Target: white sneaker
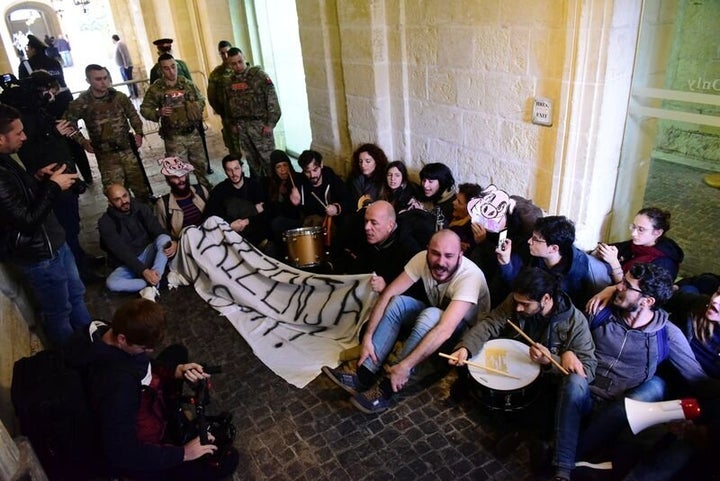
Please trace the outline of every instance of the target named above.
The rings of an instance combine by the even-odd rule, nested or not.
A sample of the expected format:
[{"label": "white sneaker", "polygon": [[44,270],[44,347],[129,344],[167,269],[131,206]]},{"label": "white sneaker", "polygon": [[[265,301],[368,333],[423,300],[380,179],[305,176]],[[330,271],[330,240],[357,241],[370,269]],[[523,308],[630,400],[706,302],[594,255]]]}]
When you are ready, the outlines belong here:
[{"label": "white sneaker", "polygon": [[167,275],[168,285],[169,289],[173,289],[179,286],[187,286],[191,283],[183,276],[179,272],[171,270]]},{"label": "white sneaker", "polygon": [[140,298],[141,297],[147,299],[154,302],[156,301],[156,297],[160,295],[159,294],[157,288],[153,286],[147,286],[139,291]]}]

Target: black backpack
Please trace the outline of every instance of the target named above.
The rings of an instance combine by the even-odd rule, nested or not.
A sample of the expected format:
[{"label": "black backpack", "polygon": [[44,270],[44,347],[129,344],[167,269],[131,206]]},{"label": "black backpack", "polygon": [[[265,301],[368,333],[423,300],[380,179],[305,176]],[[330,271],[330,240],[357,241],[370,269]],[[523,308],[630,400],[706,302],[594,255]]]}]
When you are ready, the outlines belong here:
[{"label": "black backpack", "polygon": [[101,444],[86,389],[85,375],[82,371],[67,365],[60,353],[52,350],[44,350],[30,357],[22,358],[14,364],[11,388],[11,399],[20,423],[20,432],[28,437],[50,480],[55,481],[78,481],[87,480],[101,473],[102,456],[98,448]]}]

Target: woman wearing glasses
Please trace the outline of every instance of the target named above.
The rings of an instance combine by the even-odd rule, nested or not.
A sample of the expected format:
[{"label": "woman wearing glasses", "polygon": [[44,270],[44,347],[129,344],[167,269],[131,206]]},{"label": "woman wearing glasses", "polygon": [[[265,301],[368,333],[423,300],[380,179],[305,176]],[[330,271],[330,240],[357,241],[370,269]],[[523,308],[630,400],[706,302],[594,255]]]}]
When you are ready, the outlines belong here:
[{"label": "woman wearing glasses", "polygon": [[670,212],[654,207],[648,207],[640,210],[636,215],[633,222],[630,226],[631,239],[626,241],[612,244],[599,243],[593,254],[609,265],[611,278],[616,283],[621,281],[625,273],[636,263],[653,263],[666,269],[674,279],[678,275],[679,266],[684,256],[683,250],[676,242],[664,235],[670,228]]}]

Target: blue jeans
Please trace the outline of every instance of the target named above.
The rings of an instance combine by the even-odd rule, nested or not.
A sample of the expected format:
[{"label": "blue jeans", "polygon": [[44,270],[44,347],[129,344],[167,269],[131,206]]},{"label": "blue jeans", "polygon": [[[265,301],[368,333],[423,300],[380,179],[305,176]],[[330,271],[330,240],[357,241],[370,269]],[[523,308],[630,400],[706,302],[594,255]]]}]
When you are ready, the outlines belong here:
[{"label": "blue jeans", "polygon": [[[422,302],[408,296],[395,296],[389,303],[372,337],[373,347],[378,360],[377,364],[368,358],[363,364],[366,368],[375,373],[380,371],[385,360],[392,350],[402,328],[412,326],[411,331],[405,342],[397,360],[402,360],[414,350],[428,332],[437,325],[443,313],[441,309],[434,307],[428,307]],[[462,323],[457,327],[462,329]]]},{"label": "blue jeans", "polygon": [[66,242],[56,252],[55,258],[40,261],[33,264],[17,264],[18,268],[24,273],[33,289],[36,298],[39,303],[44,320],[45,331],[51,342],[55,344],[62,344],[70,338],[74,330],[82,329],[89,324],[91,318],[84,301],[85,288],[79,276],[74,257]]},{"label": "blue jeans", "polygon": [[[584,456],[614,440],[628,424],[623,400],[604,402],[597,402],[592,395],[586,379],[576,374],[571,374],[564,378],[560,390],[556,410],[555,437],[556,445],[553,464],[560,469],[569,470],[574,469],[577,455]],[[652,402],[664,399],[665,383],[659,377],[654,377],[644,383],[626,392],[625,397],[640,401]],[[583,418],[592,411],[593,416],[581,437],[580,430]]]},{"label": "blue jeans", "polygon": [[[115,292],[138,292],[149,285],[143,277],[138,278],[132,270],[125,266],[120,266],[113,271],[106,279],[106,285],[109,290]],[[172,239],[166,234],[162,234],[157,237],[153,243],[149,244],[137,258],[144,264],[157,272],[162,276],[164,273],[168,260],[167,256],[163,253],[163,246]]]}]

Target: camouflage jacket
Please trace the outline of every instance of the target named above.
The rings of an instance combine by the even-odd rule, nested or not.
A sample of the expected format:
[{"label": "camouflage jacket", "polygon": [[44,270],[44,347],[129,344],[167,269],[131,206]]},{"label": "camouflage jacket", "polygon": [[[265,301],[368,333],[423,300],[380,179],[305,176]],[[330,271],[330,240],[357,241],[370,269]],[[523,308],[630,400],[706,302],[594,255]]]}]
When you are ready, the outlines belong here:
[{"label": "camouflage jacket", "polygon": [[281,112],[274,85],[271,79],[260,67],[255,66],[246,68],[242,73],[233,73],[226,84],[224,89],[225,97],[224,108],[225,116],[234,122],[246,119],[252,119],[261,120],[266,125],[274,128],[281,116]]},{"label": "camouflage jacket", "polygon": [[224,104],[224,100],[225,88],[233,74],[233,70],[226,67],[224,63],[213,69],[208,78],[207,97],[208,102],[215,112],[222,117],[224,116],[224,112],[223,108]]},{"label": "camouflage jacket", "polygon": [[[164,78],[155,81],[146,92],[140,108],[140,114],[148,120],[161,123],[160,133],[164,136],[190,133],[202,120],[203,110],[205,106],[205,101],[199,90],[193,83],[178,74],[176,85],[168,86]],[[173,106],[173,114],[162,118],[157,110],[164,106]]]},{"label": "camouflage jacket", "polygon": [[[181,76],[191,81],[192,81],[191,75],[188,67],[186,63],[179,59],[175,58],[177,66],[177,72],[179,77]],[[152,68],[150,74],[150,83],[152,84],[158,79],[162,78],[162,74],[159,63],[158,61]]]},{"label": "camouflage jacket", "polygon": [[91,143],[96,152],[107,152],[131,149],[128,122],[136,134],[143,135],[143,125],[140,117],[128,97],[122,93],[110,88],[107,94],[101,98],[95,98],[92,94],[90,89],[80,94],[78,98],[71,102],[63,117],[73,123],[75,127],[78,120],[82,119],[88,131]]}]

